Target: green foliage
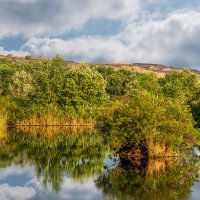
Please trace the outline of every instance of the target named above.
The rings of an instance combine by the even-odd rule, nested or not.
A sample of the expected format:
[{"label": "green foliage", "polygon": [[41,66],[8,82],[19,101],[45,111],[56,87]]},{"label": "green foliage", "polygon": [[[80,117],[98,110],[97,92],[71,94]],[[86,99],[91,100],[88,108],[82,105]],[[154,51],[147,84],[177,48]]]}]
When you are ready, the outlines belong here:
[{"label": "green foliage", "polygon": [[131,81],[132,77],[132,75],[130,71],[126,70],[117,70],[119,71],[114,71],[116,72],[112,74],[107,81],[108,81],[107,86],[107,91],[109,94],[116,95],[122,95],[126,94],[126,88],[127,84]]},{"label": "green foliage", "polygon": [[[98,67],[81,64],[74,66],[67,66],[61,57],[57,56],[52,59],[33,59],[29,60],[25,59],[21,62],[15,61],[11,58],[0,58],[0,108],[4,107],[9,119],[10,124],[31,119],[37,120],[43,117],[55,121],[56,117],[64,119],[68,119],[80,117],[80,119],[90,119],[100,116],[98,123],[108,132],[110,136],[109,140],[113,145],[118,147],[135,143],[135,144],[146,143],[150,140],[154,142],[164,142],[166,146],[180,147],[184,145],[188,147],[199,141],[194,141],[197,137],[196,131],[193,127],[194,123],[188,105],[191,104],[192,111],[194,119],[199,123],[199,113],[198,103],[194,104],[194,100],[198,101],[198,97],[200,93],[199,80],[196,75],[187,70],[181,71],[175,71],[167,74],[165,78],[156,78],[154,75],[134,73],[123,69],[117,70],[111,67],[102,66]],[[111,100],[109,98],[110,94]]]},{"label": "green foliage", "polygon": [[108,94],[115,95],[125,95],[127,91],[126,92],[126,87],[128,83],[132,80],[133,73],[130,72],[130,71],[122,69],[120,70],[115,70],[111,67],[108,67],[102,66],[97,68],[97,71],[102,74],[102,75],[106,81],[106,90]]},{"label": "green foliage", "polygon": [[128,146],[130,145],[134,146],[143,145],[148,145],[149,140],[150,141],[155,143],[159,143],[170,148],[189,148],[195,144],[198,137],[198,133],[194,127],[193,128],[194,124],[192,116],[187,107],[182,105],[177,101],[173,101],[163,96],[158,97],[146,92],[126,100],[119,106],[114,110],[112,117],[102,119],[104,123],[102,123],[102,127],[104,130],[104,125],[109,127],[108,132],[109,140],[112,146],[118,149],[124,146]]},{"label": "green foliage", "polygon": [[101,75],[102,73],[102,75],[105,80],[109,79],[107,78],[116,72],[115,71],[113,67],[101,66],[100,67],[96,67],[96,69]]},{"label": "green foliage", "polygon": [[[15,63],[8,59],[0,59],[0,95],[7,96],[12,95],[11,101],[13,105],[7,103],[7,105],[11,105],[11,107],[7,106],[11,123],[12,124],[17,121],[23,119],[27,116],[29,119],[30,113],[33,115],[38,115],[38,107],[42,116],[45,113],[49,113],[48,107],[51,105],[56,108],[56,112],[52,111],[54,113],[64,113],[68,115],[71,113],[82,118],[95,117],[97,114],[97,107],[106,102],[108,99],[105,88],[106,84],[101,74],[87,65],[79,65],[72,68],[66,67],[64,61],[61,57],[58,56],[52,59],[36,60],[27,61],[23,63]],[[59,109],[63,112],[58,111]]]},{"label": "green foliage", "polygon": [[13,76],[12,76],[10,85],[9,86],[10,90],[13,95],[14,96],[24,98],[29,94],[33,87],[32,82],[33,82],[32,78],[30,74],[24,71],[16,71]]},{"label": "green foliage", "polygon": [[62,92],[66,71],[65,67],[56,60],[52,59],[54,60],[49,60],[42,64],[39,69],[36,69],[39,71],[35,71],[33,79],[34,79],[34,90],[31,92],[30,97],[33,101],[39,104],[45,105],[46,104],[58,104],[60,97],[62,94]]},{"label": "green foliage", "polygon": [[31,55],[27,55],[24,57],[28,60],[29,60],[33,57]]},{"label": "green foliage", "polygon": [[190,104],[192,115],[193,113],[193,117],[196,122],[196,127],[200,128],[200,101],[195,101],[193,102],[192,102],[191,106]]},{"label": "green foliage", "polygon": [[96,71],[88,66],[89,65],[81,64],[77,66],[68,71],[64,81],[65,82],[61,99],[61,104],[65,106],[71,106],[77,109],[81,107],[89,106],[94,105],[99,105],[107,101],[108,99],[105,88],[106,84],[101,74],[100,74]]},{"label": "green foliage", "polygon": [[160,95],[161,93],[161,87],[158,81],[159,79],[154,76],[150,74],[134,74],[132,81],[127,85],[127,89],[129,97],[130,96],[136,96],[143,92],[148,92],[155,95]]},{"label": "green foliage", "polygon": [[[120,149],[123,147],[145,145],[152,149],[152,143],[164,148],[163,157],[166,150],[169,149],[176,149],[184,147],[189,149],[195,142],[199,144],[199,137],[198,132],[194,127],[194,122],[189,107],[182,105],[190,101],[191,101],[197,97],[198,91],[198,80],[196,75],[186,70],[182,72],[174,72],[168,75],[164,79],[159,79],[149,74],[134,74],[131,81],[127,85],[128,96],[130,97],[121,102],[121,105],[115,108],[114,112],[110,112],[112,116],[107,116],[102,119],[101,125],[103,129],[108,131],[109,139],[115,148]],[[166,93],[166,89],[170,84],[172,90],[176,91],[173,97]],[[156,151],[155,146],[153,151]]]},{"label": "green foliage", "polygon": [[170,97],[174,99],[178,99],[182,102],[185,103],[189,103],[197,98],[197,94],[199,90],[199,81],[197,75],[196,75],[188,70],[185,70],[181,71],[175,71],[171,72],[164,77],[166,78],[160,79],[160,83],[162,87],[164,95],[168,97]]},{"label": "green foliage", "polygon": [[40,66],[39,70],[34,72],[34,90],[31,92],[30,97],[35,103],[44,105],[47,104],[53,104],[65,108],[71,107],[78,110],[84,107],[101,104],[107,100],[107,95],[105,89],[105,82],[102,76],[97,72],[93,69],[86,65],[81,64],[71,69],[65,67],[62,59],[58,57],[54,58],[56,59],[50,60]]},{"label": "green foliage", "polygon": [[8,65],[9,66],[5,65],[0,65],[0,95],[6,95],[10,94],[9,86],[11,82],[13,74],[15,73],[15,69],[14,69]]}]

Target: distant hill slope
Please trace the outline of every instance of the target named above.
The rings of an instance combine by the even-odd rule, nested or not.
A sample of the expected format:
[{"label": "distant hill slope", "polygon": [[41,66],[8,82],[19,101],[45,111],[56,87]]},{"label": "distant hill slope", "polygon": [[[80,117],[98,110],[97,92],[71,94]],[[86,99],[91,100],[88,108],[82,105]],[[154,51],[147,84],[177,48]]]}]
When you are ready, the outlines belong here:
[{"label": "distant hill slope", "polygon": [[[105,64],[93,63],[89,63],[89,65],[96,66],[110,66],[115,68],[116,69],[125,69],[130,70],[135,72],[146,73],[153,73],[158,77],[163,77],[168,73],[175,70],[175,71],[179,71],[185,69],[173,66],[175,67],[160,65],[162,64],[157,64],[141,63],[123,64],[115,64],[109,63]],[[10,55],[6,56],[0,55],[0,58],[8,58],[14,61],[25,62],[27,62],[31,60],[35,61],[40,60],[47,60],[47,58],[38,58],[26,57],[28,58],[22,57],[17,57]],[[66,67],[68,65],[69,65],[73,66],[78,64],[80,62],[69,61],[65,60]],[[192,69],[191,71],[199,75],[200,77],[200,71]]]},{"label": "distant hill slope", "polygon": [[[140,63],[133,63],[131,64],[95,64],[93,65],[105,66],[109,66],[114,67],[120,69],[125,69],[137,72],[146,73],[152,73],[156,75],[158,77],[163,77],[168,73],[172,71],[180,71],[187,68],[182,68],[176,67],[166,66],[158,64]],[[200,71],[192,69],[189,69],[193,72],[200,76]]]}]

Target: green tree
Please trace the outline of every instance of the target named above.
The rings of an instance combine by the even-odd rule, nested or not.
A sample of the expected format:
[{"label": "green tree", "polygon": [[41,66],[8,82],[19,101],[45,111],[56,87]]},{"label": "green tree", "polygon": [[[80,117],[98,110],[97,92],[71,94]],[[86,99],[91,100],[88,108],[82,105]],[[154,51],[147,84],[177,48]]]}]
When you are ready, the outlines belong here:
[{"label": "green tree", "polygon": [[113,67],[101,66],[96,68],[98,72],[102,74],[102,75],[106,81],[106,90],[108,94],[115,95],[125,95],[126,93],[126,87],[128,83],[132,80],[133,74],[131,71],[123,69],[118,70],[114,70],[114,68]]},{"label": "green tree", "polygon": [[191,106],[191,111],[193,115],[193,117],[196,122],[196,127],[199,128],[200,128],[200,100],[196,101],[195,101],[191,103],[190,108]]},{"label": "green tree", "polygon": [[123,70],[118,70],[110,76],[109,77],[107,81],[107,85],[106,89],[109,94],[116,95],[125,95],[127,91],[126,92],[126,87],[128,83],[132,80],[132,73],[130,71],[122,69]]},{"label": "green tree", "polygon": [[108,99],[105,88],[106,87],[106,83],[103,78],[102,75],[95,70],[84,64],[80,64],[75,67],[68,71],[68,72],[65,78],[65,82],[61,99],[62,104],[65,106],[71,106],[77,109],[80,107],[84,106],[99,105],[103,103]]},{"label": "green tree", "polygon": [[[170,152],[167,150],[177,150],[180,148],[189,148],[198,142],[198,133],[194,127],[194,122],[192,116],[188,107],[181,104],[177,101],[173,101],[163,96],[156,96],[151,94],[147,92],[142,93],[125,100],[117,107],[115,109],[112,116],[102,119],[103,123],[101,124],[103,130],[108,130],[108,139],[111,145],[118,150],[129,151],[146,146],[149,156],[153,157],[162,156],[167,156]],[[104,125],[107,127],[106,129]]]},{"label": "green tree", "polygon": [[188,70],[184,70],[180,71],[173,71],[166,75],[165,78],[159,80],[162,87],[163,92],[165,96],[175,99],[174,98],[180,99],[179,100],[184,103],[189,103],[197,98],[197,96],[199,89],[199,80],[196,74],[193,73]]},{"label": "green tree", "polygon": [[32,82],[33,82],[31,74],[27,73],[29,72],[21,71],[16,71],[13,75],[11,79],[11,82],[9,86],[11,92],[14,96],[22,98],[26,98],[27,96],[33,88]]},{"label": "green tree", "polygon": [[5,65],[4,66],[0,66],[0,95],[9,95],[10,93],[9,86],[11,82],[13,74],[15,73],[15,69],[12,68],[12,67]]},{"label": "green tree", "polygon": [[132,96],[136,96],[140,93],[145,92],[145,91],[155,95],[161,95],[161,88],[158,80],[160,80],[151,74],[147,74],[143,73],[144,74],[135,73],[132,79],[128,85],[127,86],[127,91],[128,95]]},{"label": "green tree", "polygon": [[31,92],[30,97],[36,103],[44,105],[45,104],[54,104],[59,105],[59,102],[62,94],[65,76],[66,76],[66,68],[63,63],[61,59],[56,57],[54,59],[46,61],[41,64],[39,68],[35,68],[38,70],[34,70],[34,90]]},{"label": "green tree", "polygon": [[98,66],[100,67],[96,67],[96,69],[101,75],[102,73],[102,75],[105,80],[109,80],[108,79],[111,75],[115,73],[115,71],[113,67],[107,66]]}]

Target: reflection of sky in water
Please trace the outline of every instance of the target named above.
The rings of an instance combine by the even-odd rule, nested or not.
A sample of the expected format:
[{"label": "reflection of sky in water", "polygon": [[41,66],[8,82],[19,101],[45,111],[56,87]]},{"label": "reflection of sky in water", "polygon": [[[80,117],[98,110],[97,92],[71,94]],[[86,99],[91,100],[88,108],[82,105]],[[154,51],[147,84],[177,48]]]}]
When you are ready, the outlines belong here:
[{"label": "reflection of sky in water", "polygon": [[21,168],[20,166],[12,165],[12,166],[5,168],[4,169],[0,168],[0,184],[2,184],[6,183],[11,186],[24,186],[29,180],[33,178],[34,174],[34,169],[31,167],[27,167]]},{"label": "reflection of sky in water", "polygon": [[[192,191],[192,195],[191,200],[199,200],[200,198],[200,183],[197,183],[193,186]],[[200,152],[198,148],[196,146],[194,149],[194,153],[198,156],[200,156]],[[200,176],[200,170],[199,172],[199,178]],[[200,181],[200,178],[197,180]]]},{"label": "reflection of sky in water", "polygon": [[[93,179],[88,180],[82,184],[74,181],[70,177],[65,177],[63,182],[61,191],[58,193],[53,192],[51,189],[43,187],[42,182],[38,182],[35,176],[33,167],[27,166],[23,168],[15,165],[10,166],[4,169],[0,168],[0,200],[28,200],[26,199],[33,200],[55,200],[59,199],[64,200],[68,200],[72,199],[79,200],[99,200],[103,199],[102,193],[96,187]],[[199,200],[200,192],[200,183],[196,183],[192,189],[192,195],[191,200]],[[113,163],[106,157],[105,162],[109,165]]]},{"label": "reflection of sky in water", "polygon": [[[99,200],[103,199],[102,193],[95,186],[94,179],[90,179],[81,183],[73,181],[67,174],[64,178],[61,190],[58,194],[54,192],[49,188],[44,188],[42,181],[38,181],[34,172],[34,168],[29,166],[21,167],[17,165],[13,165],[6,168],[0,168],[0,200],[24,200],[28,199],[33,200],[42,200],[46,199],[51,200],[55,200],[59,199],[63,200],[67,199],[84,200]],[[110,159],[106,158],[104,164],[113,165]]]},{"label": "reflection of sky in water", "polygon": [[192,191],[192,196],[191,200],[199,200],[200,198],[200,183],[197,183],[193,186]]},{"label": "reflection of sky in water", "polygon": [[[21,167],[18,165],[12,165],[5,168],[0,168],[0,200],[72,200],[104,200],[103,192],[97,189],[94,182],[95,178],[90,178],[82,183],[77,182],[70,178],[68,174],[65,175],[60,192],[58,193],[54,192],[50,187],[44,188],[42,180],[38,181],[36,177],[35,171],[34,167],[28,165]],[[200,194],[200,183],[195,183],[192,189],[192,193],[191,200],[199,200]],[[115,167],[118,161],[116,157],[116,163],[113,163],[107,156],[104,161],[104,165],[111,169]]]}]

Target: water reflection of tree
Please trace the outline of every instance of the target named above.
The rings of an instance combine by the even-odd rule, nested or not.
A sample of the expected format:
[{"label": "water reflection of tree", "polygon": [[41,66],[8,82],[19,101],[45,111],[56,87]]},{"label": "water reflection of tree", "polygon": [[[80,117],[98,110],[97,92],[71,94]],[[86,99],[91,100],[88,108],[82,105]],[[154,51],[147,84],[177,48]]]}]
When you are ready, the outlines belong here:
[{"label": "water reflection of tree", "polygon": [[3,148],[0,149],[0,166],[2,165],[4,167],[13,163],[23,165],[30,164],[35,167],[38,179],[41,179],[44,183],[45,186],[51,185],[55,191],[60,191],[64,175],[71,176],[74,180],[82,182],[91,176],[99,174],[102,170],[103,163],[106,152],[108,149],[100,135],[95,133],[83,130],[81,132],[69,130],[62,130],[62,132],[53,134],[51,132],[48,132],[52,134],[44,134],[39,131],[29,132],[23,132],[14,130],[10,133],[6,141],[2,141]]},{"label": "water reflection of tree", "polygon": [[132,199],[137,200],[142,200],[146,199],[153,200],[178,200],[176,199],[186,200],[190,198],[191,192],[191,188],[195,181],[197,180],[199,167],[195,161],[187,158],[188,159],[179,159],[175,161],[169,160],[150,160],[146,166],[135,166],[125,163],[120,164],[117,168],[113,169],[107,169],[100,175],[96,181],[96,186],[101,189],[106,199],[111,199],[128,200]]}]

